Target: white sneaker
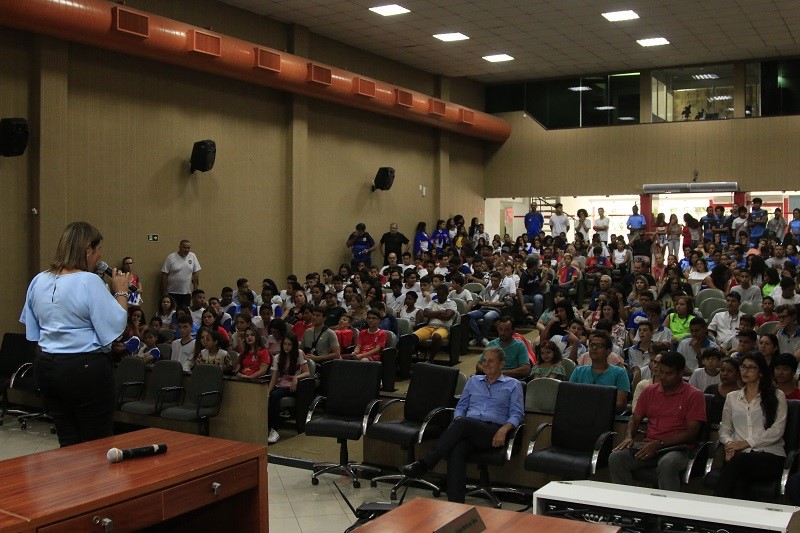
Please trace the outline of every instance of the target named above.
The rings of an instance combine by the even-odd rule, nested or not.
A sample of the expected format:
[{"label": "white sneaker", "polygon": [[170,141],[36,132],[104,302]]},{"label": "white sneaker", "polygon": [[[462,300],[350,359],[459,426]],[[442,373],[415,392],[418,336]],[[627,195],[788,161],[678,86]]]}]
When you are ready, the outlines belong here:
[{"label": "white sneaker", "polygon": [[477,345],[477,341],[475,339],[471,339],[468,343],[469,346],[475,346]]},{"label": "white sneaker", "polygon": [[481,342],[484,347],[488,346],[489,342],[489,340],[485,338],[484,337]]},{"label": "white sneaker", "polygon": [[269,444],[273,444],[277,442],[280,438],[280,436],[278,432],[274,429],[270,429],[269,431],[268,438],[268,442]]}]

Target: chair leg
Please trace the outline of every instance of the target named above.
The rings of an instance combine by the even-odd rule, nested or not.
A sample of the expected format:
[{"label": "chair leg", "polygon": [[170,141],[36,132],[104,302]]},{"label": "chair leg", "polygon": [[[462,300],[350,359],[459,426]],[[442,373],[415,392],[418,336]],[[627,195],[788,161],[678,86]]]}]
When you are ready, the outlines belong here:
[{"label": "chair leg", "polygon": [[370,482],[371,487],[376,487],[378,482],[396,482],[392,488],[390,494],[390,500],[397,500],[397,491],[403,487],[415,484],[421,485],[431,490],[434,497],[438,498],[441,494],[441,488],[437,485],[424,479],[410,477],[399,474],[393,475],[386,475],[373,478]]},{"label": "chair leg", "polygon": [[358,471],[363,471],[375,473],[380,473],[380,469],[373,467],[349,461],[349,457],[346,439],[337,439],[340,445],[340,459],[339,463],[316,463],[312,465],[312,477],[311,479],[312,485],[318,485],[319,481],[318,476],[324,473],[339,471],[352,479],[354,488],[360,488],[360,484]]},{"label": "chair leg", "polygon": [[480,480],[478,485],[467,485],[467,496],[483,497],[489,500],[495,508],[499,509],[502,507],[502,503],[495,493],[506,493],[518,495],[524,497],[528,495],[522,490],[509,487],[493,487],[490,483],[488,475],[488,466],[479,464]]},{"label": "chair leg", "polygon": [[198,434],[204,436],[209,436],[210,430],[208,417],[201,417],[198,421]]}]

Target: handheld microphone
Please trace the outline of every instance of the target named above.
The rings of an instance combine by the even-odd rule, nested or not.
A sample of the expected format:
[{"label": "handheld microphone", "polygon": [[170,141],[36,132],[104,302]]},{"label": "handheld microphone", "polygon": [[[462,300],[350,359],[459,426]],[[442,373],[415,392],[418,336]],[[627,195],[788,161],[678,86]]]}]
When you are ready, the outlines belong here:
[{"label": "handheld microphone", "polygon": [[126,459],[164,454],[167,450],[167,444],[155,444],[150,446],[141,447],[121,450],[117,448],[110,449],[107,453],[107,459],[112,463],[116,463]]},{"label": "handheld microphone", "polygon": [[[97,271],[101,271],[107,275],[113,278],[113,271],[106,262],[102,261],[97,264],[96,269]],[[138,291],[138,287],[136,285],[130,284],[128,288],[130,292],[134,292]]]}]

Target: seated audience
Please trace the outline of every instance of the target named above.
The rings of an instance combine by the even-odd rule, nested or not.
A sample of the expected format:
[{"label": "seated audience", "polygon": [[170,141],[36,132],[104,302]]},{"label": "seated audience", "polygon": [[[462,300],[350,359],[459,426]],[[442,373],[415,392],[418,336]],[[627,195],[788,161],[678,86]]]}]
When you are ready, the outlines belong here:
[{"label": "seated audience", "polygon": [[244,353],[239,357],[235,367],[234,373],[237,378],[245,379],[256,380],[267,374],[270,368],[272,362],[272,358],[268,350],[264,347],[262,338],[253,327],[248,327],[244,333]]},{"label": "seated audience", "polygon": [[747,483],[779,478],[786,455],[783,438],[786,421],[787,407],[785,395],[774,387],[771,373],[763,357],[759,354],[747,354],[740,363],[741,379],[745,386],[741,390],[727,394],[720,425],[719,439],[725,448],[725,462],[714,492],[715,496],[745,498],[747,494]]},{"label": "seated audience", "polygon": [[622,367],[610,365],[608,361],[612,346],[610,337],[605,331],[592,332],[589,347],[589,354],[591,358],[591,365],[577,367],[570,377],[570,382],[613,386],[617,388],[616,412],[622,412],[627,404],[627,398],[630,391],[630,382],[626,372]]},{"label": "seated audience", "polygon": [[178,333],[180,337],[172,342],[171,349],[171,359],[179,361],[182,366],[184,371],[190,371],[193,365],[192,362],[195,352],[195,340],[192,335],[193,322],[189,316],[185,316],[178,319]]},{"label": "seated audience", "polygon": [[701,363],[702,367],[695,369],[689,379],[689,384],[702,391],[706,390],[709,387],[718,384],[720,381],[721,362],[725,355],[717,348],[712,348],[703,351],[701,355]]},{"label": "seated audience", "polygon": [[563,364],[562,355],[558,346],[553,341],[545,341],[539,345],[539,351],[538,362],[531,370],[532,379],[545,378],[552,378],[562,380],[566,380],[566,371]]},{"label": "seated audience", "polygon": [[[473,308],[467,315],[469,318],[468,322],[472,333],[473,339],[468,343],[472,346],[480,344],[487,346],[489,342],[487,338],[490,328],[499,317],[501,311],[505,306],[505,298],[508,294],[507,290],[500,285],[502,276],[498,271],[493,271],[490,276],[490,283],[480,294],[482,300],[477,308]],[[482,320],[482,324],[478,323]]]},{"label": "seated audience", "polygon": [[[706,421],[705,402],[703,393],[683,381],[685,362],[682,355],[673,351],[661,353],[659,381],[644,389],[639,398],[634,412],[629,421],[625,438],[615,449],[608,460],[612,482],[629,485],[633,485],[633,471],[644,467],[657,467],[658,489],[680,491],[680,474],[689,461],[686,447],[695,444],[702,423]],[[633,441],[645,417],[648,422],[644,441]],[[659,453],[662,448],[678,446],[675,450]]]},{"label": "seated audience", "polygon": [[227,347],[227,343],[219,332],[214,330],[202,330],[199,335],[202,348],[191,364],[191,368],[201,363],[206,364],[212,364],[220,366],[225,373],[231,373],[234,367],[236,361],[223,346]]},{"label": "seated audience", "polygon": [[447,481],[446,490],[449,501],[464,503],[466,491],[466,458],[472,450],[484,450],[505,446],[508,433],[524,421],[524,402],[522,384],[518,380],[502,375],[504,351],[497,347],[486,348],[483,356],[486,375],[474,375],[468,381],[455,409],[453,421],[436,442],[434,448],[417,461],[399,468],[404,475],[420,478],[443,459],[447,459]]},{"label": "seated audience", "polygon": [[739,390],[740,373],[739,370],[739,361],[733,358],[728,357],[722,360],[719,374],[720,382],[715,385],[711,385],[704,390],[705,394],[710,394],[714,396],[713,401],[707,412],[707,417],[710,424],[719,424],[722,416],[722,411],[725,401],[726,396],[730,393]]},{"label": "seated audience", "polygon": [[432,341],[428,357],[429,362],[432,362],[443,341],[449,337],[450,329],[457,311],[455,302],[448,298],[449,289],[442,283],[437,289],[437,300],[431,301],[422,312],[422,317],[428,320],[427,325],[421,327],[414,331],[414,335],[421,341],[430,340]]},{"label": "seated audience", "polygon": [[132,355],[132,356],[144,359],[146,363],[150,364],[160,359],[160,351],[156,345],[157,343],[157,331],[149,328],[144,331],[138,352]]},{"label": "seated audience", "polygon": [[780,354],[775,357],[772,365],[768,365],[773,371],[775,384],[777,389],[783,392],[787,400],[800,400],[800,390],[796,385],[795,376],[798,366],[798,360],[791,354]]},{"label": "seated audience", "polygon": [[268,421],[269,428],[268,443],[273,444],[279,440],[280,436],[278,431],[281,421],[281,415],[280,400],[286,396],[291,396],[295,394],[298,381],[310,376],[308,366],[303,353],[299,348],[299,343],[295,335],[289,331],[281,343],[281,349],[277,357],[273,361],[270,383],[268,387],[269,406]]},{"label": "seated audience", "polygon": [[719,347],[708,334],[707,324],[703,318],[695,317],[690,322],[690,335],[678,343],[677,351],[684,357],[686,374],[688,377],[693,371],[699,367],[700,359],[703,351],[710,348],[717,348]]},{"label": "seated audience", "polygon": [[314,361],[318,364],[333,360],[339,358],[341,354],[340,346],[336,333],[325,323],[327,319],[326,314],[326,309],[318,306],[313,309],[311,320],[313,326],[305,331],[302,342],[305,358]]},{"label": "seated audience", "polygon": [[[497,346],[504,350],[504,364],[502,372],[506,376],[521,379],[526,378],[530,375],[531,367],[527,349],[524,343],[514,338],[514,327],[513,320],[508,317],[501,317],[497,322],[498,338],[490,342],[488,347]],[[483,367],[483,354],[476,365],[476,373],[481,374],[485,373]]]},{"label": "seated audience", "polygon": [[385,330],[379,329],[380,313],[375,309],[370,309],[367,313],[367,319],[369,324],[368,328],[360,331],[357,343],[352,353],[343,355],[342,358],[347,359],[367,361],[380,361],[382,351],[387,345],[387,338]]}]

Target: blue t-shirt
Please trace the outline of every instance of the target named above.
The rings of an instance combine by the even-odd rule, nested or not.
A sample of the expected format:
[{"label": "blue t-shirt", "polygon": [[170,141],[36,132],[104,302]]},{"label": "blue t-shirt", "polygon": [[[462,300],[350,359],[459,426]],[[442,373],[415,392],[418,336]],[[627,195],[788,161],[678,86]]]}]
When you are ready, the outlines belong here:
[{"label": "blue t-shirt", "polygon": [[[760,237],[764,234],[765,230],[766,224],[758,223],[750,223],[749,225],[751,238]],[[762,209],[755,209],[751,211],[750,220],[758,219],[762,219],[768,216],[766,210]]]},{"label": "blue t-shirt", "polygon": [[796,220],[794,219],[790,221],[789,220],[788,226],[789,230],[792,234],[796,236],[800,236],[800,220]]},{"label": "blue t-shirt", "polygon": [[112,295],[99,276],[89,272],[79,272],[58,275],[45,271],[34,277],[28,288],[20,320],[25,326],[27,339],[38,343],[43,351],[49,353],[83,353],[110,350],[110,345],[125,330],[128,315]]},{"label": "blue t-shirt", "polygon": [[437,252],[441,252],[449,240],[449,233],[447,229],[438,229],[433,232],[430,238],[431,241],[436,248]]},{"label": "blue t-shirt", "polygon": [[528,236],[531,241],[534,237],[539,236],[540,233],[544,224],[543,215],[537,211],[536,213],[528,212],[525,216],[524,220],[524,224],[526,228]]},{"label": "blue t-shirt", "polygon": [[371,235],[366,232],[360,236],[356,236],[353,242],[352,248],[353,260],[357,261],[368,260],[371,256],[371,252],[366,251],[374,246],[375,242]]},{"label": "blue t-shirt", "polygon": [[644,216],[639,214],[629,216],[627,221],[627,225],[630,229],[635,230],[639,230],[643,229],[646,225],[646,220]]},{"label": "blue t-shirt", "polygon": [[569,380],[570,382],[601,385],[614,386],[620,391],[630,393],[630,383],[627,373],[622,367],[616,366],[610,366],[600,375],[595,374],[590,364],[585,366],[578,366],[573,372]]}]

